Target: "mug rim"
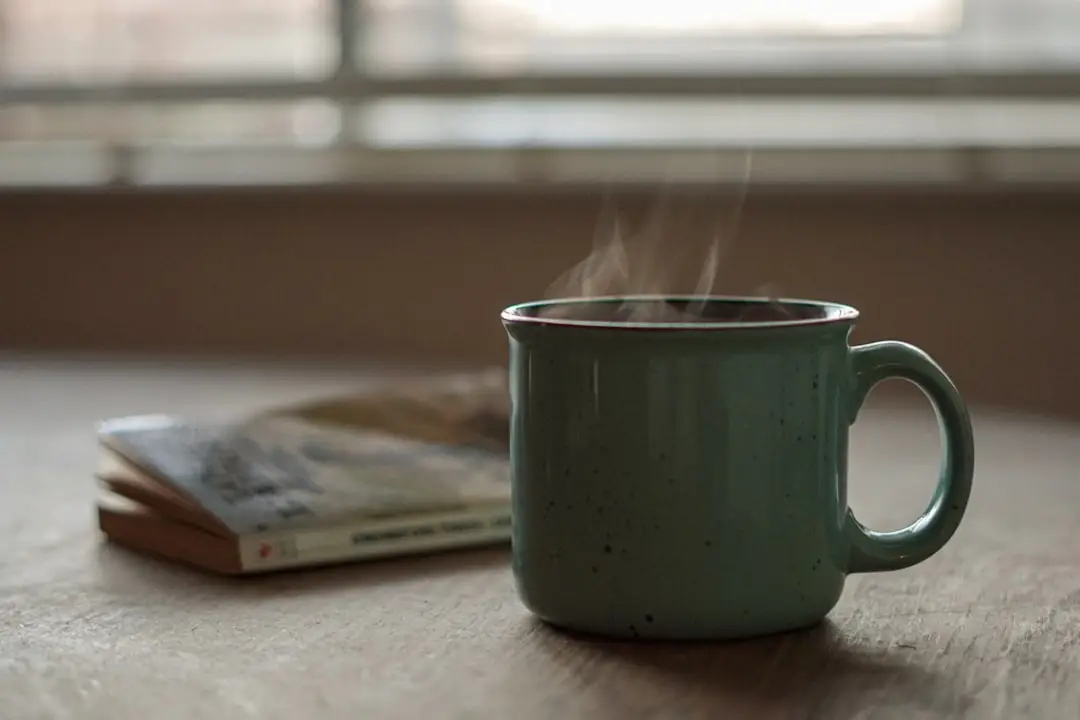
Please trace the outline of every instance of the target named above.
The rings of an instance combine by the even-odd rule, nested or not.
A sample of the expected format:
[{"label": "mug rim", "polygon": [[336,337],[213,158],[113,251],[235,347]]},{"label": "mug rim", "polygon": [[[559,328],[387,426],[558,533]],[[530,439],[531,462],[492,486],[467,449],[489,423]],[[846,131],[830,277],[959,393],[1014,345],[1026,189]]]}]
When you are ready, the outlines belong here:
[{"label": "mug rim", "polygon": [[[854,323],[860,312],[854,307],[841,303],[800,298],[773,298],[761,296],[738,295],[627,294],[626,295],[572,296],[522,302],[508,306],[499,314],[504,325],[527,325],[617,330],[685,331],[767,329],[790,328]],[[735,303],[743,305],[760,305],[777,304],[805,309],[812,308],[822,311],[820,317],[800,317],[775,320],[756,321],[672,322],[589,320],[538,316],[529,313],[538,309],[577,303],[588,304],[618,302],[620,301],[646,301],[724,303]]]}]

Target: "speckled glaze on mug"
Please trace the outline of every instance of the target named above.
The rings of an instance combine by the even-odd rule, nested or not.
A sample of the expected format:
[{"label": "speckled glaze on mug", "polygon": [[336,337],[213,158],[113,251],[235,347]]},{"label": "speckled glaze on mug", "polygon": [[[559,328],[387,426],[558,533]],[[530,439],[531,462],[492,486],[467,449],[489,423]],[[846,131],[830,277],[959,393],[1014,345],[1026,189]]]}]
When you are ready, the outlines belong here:
[{"label": "speckled glaze on mug", "polygon": [[[746,637],[800,628],[820,621],[834,608],[849,573],[895,570],[914,565],[938,551],[956,531],[968,502],[973,474],[973,438],[967,411],[953,383],[929,356],[909,344],[885,341],[851,348],[848,339],[859,313],[851,307],[814,301],[636,296],[535,302],[512,306],[501,313],[510,344],[513,569],[521,601],[542,620],[569,629],[620,638],[709,639]],[[846,466],[849,427],[871,387],[890,376],[907,378],[922,388],[936,408],[943,434],[944,460],[936,491],[923,515],[904,530],[880,533],[861,526],[847,507]],[[602,318],[642,303],[697,304],[705,321],[652,323],[566,318]]]}]

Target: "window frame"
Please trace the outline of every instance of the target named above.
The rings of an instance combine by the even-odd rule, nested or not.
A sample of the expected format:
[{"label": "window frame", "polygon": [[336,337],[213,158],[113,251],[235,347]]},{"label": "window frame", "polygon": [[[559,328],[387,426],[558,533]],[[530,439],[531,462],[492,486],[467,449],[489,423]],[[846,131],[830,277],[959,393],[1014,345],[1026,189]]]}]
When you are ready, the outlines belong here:
[{"label": "window frame", "polygon": [[[445,98],[646,97],[650,99],[716,97],[805,99],[809,98],[982,99],[1080,102],[1080,72],[1067,66],[995,68],[938,60],[894,71],[883,62],[753,71],[744,68],[703,72],[554,72],[490,75],[438,70],[410,76],[374,74],[362,63],[365,0],[332,0],[339,59],[325,78],[288,80],[238,79],[79,84],[7,82],[0,89],[0,108],[27,105],[56,108],[105,102],[118,105],[194,104],[218,101],[273,101],[326,100],[339,108],[342,129],[326,147],[236,146],[228,148],[172,143],[167,148],[139,141],[14,143],[0,141],[0,156],[26,172],[0,176],[0,186],[65,184],[65,176],[77,184],[138,186],[169,185],[432,183],[596,183],[627,173],[626,182],[655,182],[657,164],[683,168],[674,172],[676,182],[735,182],[735,178],[703,172],[693,158],[709,148],[582,148],[550,146],[431,148],[377,148],[356,131],[356,117],[367,103],[389,98]],[[1080,183],[1080,142],[1068,147],[988,147],[958,143],[950,148],[852,147],[838,141],[835,147],[753,149],[767,167],[780,168],[790,162],[793,172],[757,173],[751,182],[811,184],[854,182],[951,184],[999,182]],[[987,14],[1008,0],[983,0],[970,4],[961,33],[971,36],[986,27]],[[281,172],[258,170],[252,156],[281,156]],[[34,168],[34,156],[53,159],[53,169]],[[715,148],[734,157],[748,149]],[[244,166],[253,173],[245,182]],[[146,172],[156,161],[158,172]]]}]

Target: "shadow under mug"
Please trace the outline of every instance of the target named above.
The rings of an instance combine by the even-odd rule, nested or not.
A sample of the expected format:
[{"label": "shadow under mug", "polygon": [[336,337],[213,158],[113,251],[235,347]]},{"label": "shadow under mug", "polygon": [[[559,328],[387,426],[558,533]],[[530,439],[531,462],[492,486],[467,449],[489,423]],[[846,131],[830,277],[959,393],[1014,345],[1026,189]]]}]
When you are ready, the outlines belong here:
[{"label": "shadow under mug", "polygon": [[[892,341],[851,347],[848,339],[859,313],[851,307],[824,302],[754,298],[631,296],[541,301],[512,306],[501,313],[510,344],[510,362],[513,571],[521,600],[540,619],[568,629],[612,637],[670,639],[738,638],[789,630],[818,623],[834,608],[848,574],[902,569],[930,557],[951,538],[967,508],[974,468],[973,436],[967,410],[953,383],[928,355],[911,345]],[[862,526],[847,507],[846,474],[849,428],[869,391],[882,379],[904,377],[923,389],[936,410],[943,435],[944,459],[936,491],[923,515],[905,529],[880,533]],[[660,315],[676,319],[653,322],[634,319]]]}]

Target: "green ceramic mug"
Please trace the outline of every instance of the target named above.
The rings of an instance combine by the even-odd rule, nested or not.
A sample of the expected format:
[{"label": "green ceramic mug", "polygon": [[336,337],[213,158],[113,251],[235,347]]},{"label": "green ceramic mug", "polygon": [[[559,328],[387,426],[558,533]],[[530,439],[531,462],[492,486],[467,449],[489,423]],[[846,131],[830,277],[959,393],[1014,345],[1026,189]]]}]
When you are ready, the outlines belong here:
[{"label": "green ceramic mug", "polygon": [[[617,298],[567,299],[518,304],[503,311],[502,320],[510,340],[511,448],[514,575],[522,602],[540,618],[560,627],[612,637],[672,639],[737,638],[794,629],[821,621],[837,603],[847,574],[902,569],[927,559],[950,539],[962,519],[970,494],[974,463],[972,431],[966,408],[953,383],[928,355],[907,343],[883,342],[851,347],[848,339],[858,315],[856,309],[833,303],[755,298],[634,296]],[[906,529],[879,533],[861,525],[847,507],[846,468],[849,427],[871,387],[891,376],[909,379],[925,392],[936,409],[944,439],[944,460],[936,491],[924,514]],[[632,318],[691,310],[697,319],[653,322]]]}]

